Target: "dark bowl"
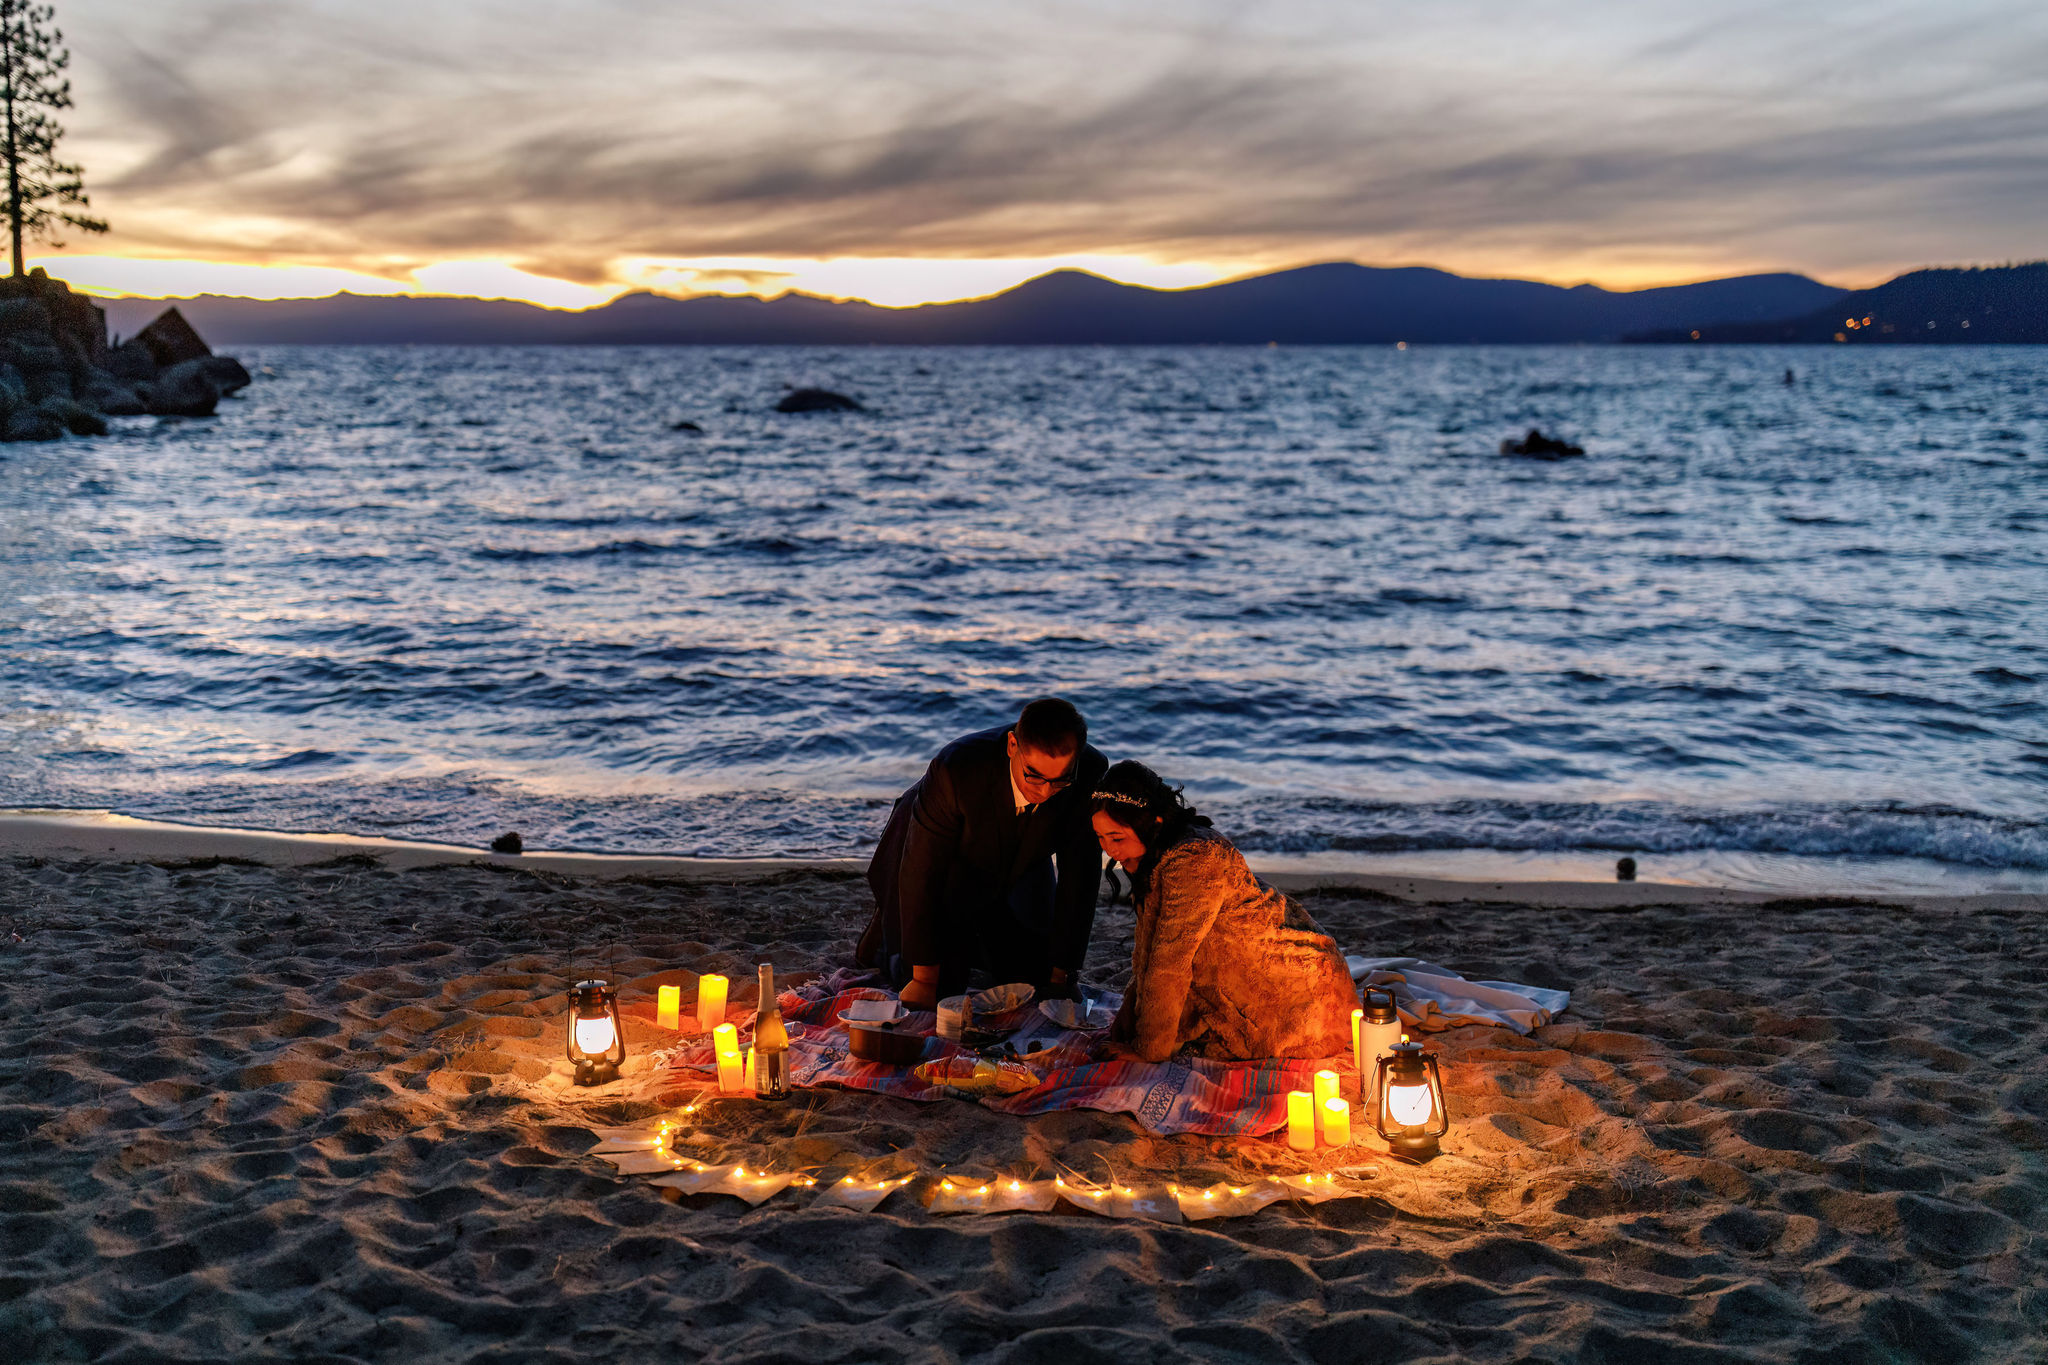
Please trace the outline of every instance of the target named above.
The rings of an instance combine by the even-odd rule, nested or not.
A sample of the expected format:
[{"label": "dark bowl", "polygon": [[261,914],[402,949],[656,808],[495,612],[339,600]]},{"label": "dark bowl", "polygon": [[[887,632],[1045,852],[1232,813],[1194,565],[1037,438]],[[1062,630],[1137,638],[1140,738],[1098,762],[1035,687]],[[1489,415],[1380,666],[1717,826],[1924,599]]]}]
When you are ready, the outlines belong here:
[{"label": "dark bowl", "polygon": [[862,1060],[893,1066],[910,1066],[922,1061],[928,1039],[923,1035],[897,1031],[888,1027],[849,1023],[847,1027],[850,1054]]}]

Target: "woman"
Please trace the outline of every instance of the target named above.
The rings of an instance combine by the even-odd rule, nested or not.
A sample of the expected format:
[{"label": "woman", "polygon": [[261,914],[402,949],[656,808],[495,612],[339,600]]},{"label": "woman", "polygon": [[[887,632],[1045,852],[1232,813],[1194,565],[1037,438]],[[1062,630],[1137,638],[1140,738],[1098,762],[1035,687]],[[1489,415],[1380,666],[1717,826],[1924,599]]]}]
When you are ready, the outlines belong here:
[{"label": "woman", "polygon": [[1340,950],[1298,905],[1254,878],[1240,853],[1150,769],[1132,760],[1112,765],[1095,787],[1092,822],[1102,849],[1132,875],[1136,938],[1132,976],[1109,1037],[1143,1060],[1158,1062],[1184,1051],[1216,1060],[1325,1057],[1348,1053],[1356,995]]}]

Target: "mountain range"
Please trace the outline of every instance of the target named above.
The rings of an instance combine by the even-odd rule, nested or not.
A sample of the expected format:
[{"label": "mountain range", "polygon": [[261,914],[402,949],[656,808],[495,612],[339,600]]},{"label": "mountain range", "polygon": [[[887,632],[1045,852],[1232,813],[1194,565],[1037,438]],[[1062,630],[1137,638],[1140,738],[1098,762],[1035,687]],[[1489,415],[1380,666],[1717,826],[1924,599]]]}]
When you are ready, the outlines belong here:
[{"label": "mountain range", "polygon": [[[555,310],[509,300],[340,294],[318,299],[257,300],[209,295],[171,301],[215,347],[275,344],[1093,344],[1597,343],[1677,329],[1751,325],[1838,309],[1844,291],[1794,273],[1762,274],[1627,292],[1516,280],[1468,278],[1429,268],[1382,268],[1332,262],[1189,289],[1165,290],[1125,284],[1076,270],[1054,271],[987,298],[898,309],[792,293],[771,300],[710,294],[681,299],[638,292],[586,311]],[[115,335],[134,333],[164,308],[166,300],[102,299]]]},{"label": "mountain range", "polygon": [[1907,273],[1873,289],[1843,293],[1814,310],[1777,321],[1727,319],[1720,322],[1655,329],[1629,339],[1653,342],[1911,344],[1974,343],[2048,343],[2048,261],[1992,268],[1932,268]]}]

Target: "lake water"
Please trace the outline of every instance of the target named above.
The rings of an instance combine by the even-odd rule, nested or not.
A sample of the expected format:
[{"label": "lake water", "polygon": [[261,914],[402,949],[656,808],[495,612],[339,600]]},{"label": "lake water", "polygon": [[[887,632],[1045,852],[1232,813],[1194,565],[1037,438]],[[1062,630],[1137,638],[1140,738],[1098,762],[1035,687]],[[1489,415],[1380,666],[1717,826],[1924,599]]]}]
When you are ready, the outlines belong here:
[{"label": "lake water", "polygon": [[[856,349],[262,349],[243,353],[260,380],[214,422],[127,420],[107,439],[0,448],[0,805],[96,806],[193,822],[478,841],[517,827],[532,847],[741,855],[859,855],[935,747],[1050,691],[1075,699],[1107,752],[1151,762],[1267,863],[1602,877],[1628,851],[1649,876],[1790,887],[2048,888],[2048,360],[2043,348]],[[1550,464],[1499,457],[1499,441],[1535,424],[1584,443],[1586,458]],[[854,392],[870,414],[778,415],[771,408],[788,383]]]}]

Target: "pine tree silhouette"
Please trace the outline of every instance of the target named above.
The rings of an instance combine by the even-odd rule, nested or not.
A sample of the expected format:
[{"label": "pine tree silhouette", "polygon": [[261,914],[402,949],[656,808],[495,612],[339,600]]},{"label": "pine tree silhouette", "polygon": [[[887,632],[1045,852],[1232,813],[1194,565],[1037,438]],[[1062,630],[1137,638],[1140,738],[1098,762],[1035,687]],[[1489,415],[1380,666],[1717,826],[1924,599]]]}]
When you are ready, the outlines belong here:
[{"label": "pine tree silhouette", "polygon": [[69,80],[62,75],[70,62],[59,31],[51,27],[55,8],[23,0],[0,0],[0,113],[4,113],[4,126],[0,126],[0,158],[4,158],[7,178],[6,208],[11,234],[13,276],[24,276],[23,238],[38,237],[60,246],[50,235],[52,229],[62,224],[90,234],[108,231],[108,223],[75,211],[89,206],[79,167],[57,161],[54,148],[65,132],[53,114],[72,105]]}]

